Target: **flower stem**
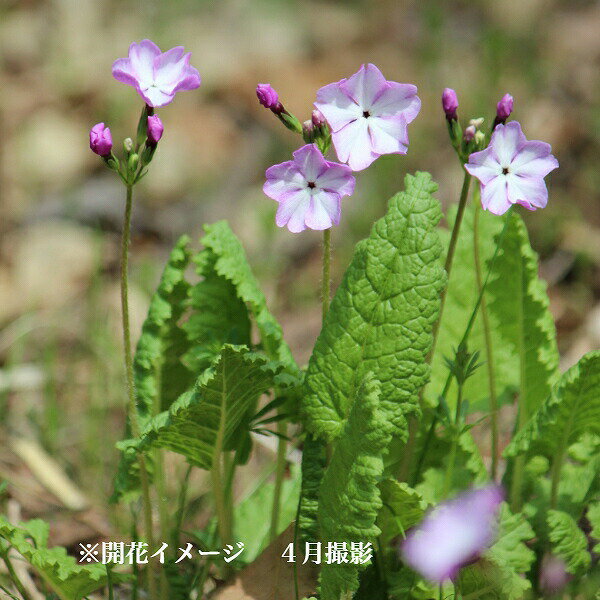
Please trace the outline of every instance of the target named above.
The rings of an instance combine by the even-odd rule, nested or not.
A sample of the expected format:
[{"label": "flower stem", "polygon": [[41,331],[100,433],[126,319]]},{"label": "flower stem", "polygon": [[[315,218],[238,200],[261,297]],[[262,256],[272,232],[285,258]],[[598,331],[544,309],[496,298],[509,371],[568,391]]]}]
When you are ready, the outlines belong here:
[{"label": "flower stem", "polygon": [[458,439],[460,435],[459,430],[459,424],[461,415],[463,395],[463,385],[459,382],[458,384],[456,410],[455,411],[455,419],[454,421],[455,429],[445,477],[442,498],[446,498],[450,490],[454,473],[458,443]]},{"label": "flower stem", "polygon": [[287,436],[287,424],[284,420],[277,423],[277,430],[280,435],[278,440],[277,455],[275,483],[271,516],[270,532],[269,537],[272,542],[278,533],[280,511],[281,497],[286,467],[286,462],[287,442],[285,438],[281,436]]},{"label": "flower stem", "polygon": [[[121,293],[122,321],[128,400],[129,420],[133,436],[137,438],[141,434],[139,423],[135,395],[129,314],[128,291],[128,265],[131,222],[133,185],[127,185],[126,204],[125,209],[121,248]],[[154,547],[154,541],[152,521],[152,509],[149,484],[144,453],[138,453],[144,512],[145,535],[150,548]],[[153,600],[157,598],[156,582],[153,573],[148,569],[148,582],[150,597]]]},{"label": "flower stem", "polygon": [[329,307],[331,290],[331,229],[326,229],[323,233],[323,255],[322,278],[321,298],[322,300],[322,319],[324,323]]},{"label": "flower stem", "polygon": [[[457,243],[468,197],[471,179],[471,175],[466,170],[461,191],[457,212],[452,231],[447,255],[444,266],[449,283],[452,266]],[[437,340],[445,303],[448,283],[441,293],[440,300],[440,307],[438,319],[434,325],[432,333],[433,337],[432,344],[429,354],[429,363],[430,363],[435,351]]]},{"label": "flower stem", "polygon": [[32,600],[31,595],[27,591],[19,578],[9,557],[9,548],[4,548],[0,544],[0,554],[5,564],[9,574],[10,578],[14,584],[20,594],[24,600]]},{"label": "flower stem", "polygon": [[[482,296],[481,305],[481,312],[483,324],[487,359],[488,387],[489,385],[490,403],[491,441],[491,479],[496,482],[498,471],[498,411],[495,378],[495,372],[490,324],[486,305],[485,296]],[[478,202],[475,209],[473,228],[473,237],[475,269],[478,290],[480,294],[483,284],[482,280],[480,250],[479,247],[479,217],[481,209]]]}]

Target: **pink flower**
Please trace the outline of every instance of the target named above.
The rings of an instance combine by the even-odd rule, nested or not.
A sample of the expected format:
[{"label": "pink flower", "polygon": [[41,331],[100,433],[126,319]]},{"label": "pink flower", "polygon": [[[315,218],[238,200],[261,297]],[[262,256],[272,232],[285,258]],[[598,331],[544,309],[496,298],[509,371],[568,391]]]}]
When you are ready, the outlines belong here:
[{"label": "pink flower", "polygon": [[441,583],[456,576],[461,567],[475,560],[493,542],[496,531],[496,513],[503,498],[502,489],[494,485],[490,485],[461,494],[452,500],[439,505],[435,510],[428,515],[418,527],[411,531],[403,543],[401,550],[405,562],[428,580]]},{"label": "pink flower", "polygon": [[197,70],[189,64],[191,53],[185,53],[182,46],[175,47],[163,53],[152,41],[145,39],[138,43],[132,43],[129,49],[129,58],[120,58],[113,63],[112,72],[114,78],[123,83],[134,86],[146,103],[152,107],[161,107],[171,103],[178,91],[192,90],[199,87],[201,82],[200,76]]},{"label": "pink flower", "polygon": [[548,194],[544,179],[546,175],[559,166],[557,160],[551,153],[550,145],[540,141],[528,141],[522,132],[521,126],[516,120],[505,125],[499,124],[495,129],[488,147],[482,151],[471,154],[465,167],[468,172],[480,181],[483,208],[497,215],[503,214],[514,204],[519,204],[530,210],[546,207]]},{"label": "pink flower", "polygon": [[449,88],[445,88],[442,95],[442,106],[445,114],[448,121],[455,120],[457,119],[457,114],[456,112],[459,105],[457,95],[453,89]]},{"label": "pink flower", "polygon": [[418,113],[421,105],[416,86],[386,80],[378,68],[372,64],[361,66],[358,72],[348,78],[322,87],[317,93],[315,105],[324,115],[331,129],[333,141],[339,160],[346,163],[355,171],[362,170],[383,154],[406,154],[409,143],[407,125],[414,120]]},{"label": "pink flower", "polygon": [[271,109],[277,106],[278,100],[279,100],[277,92],[274,90],[270,84],[258,84],[256,90],[256,94],[261,105],[267,108]]},{"label": "pink flower", "polygon": [[95,153],[101,156],[108,156],[111,152],[113,143],[111,133],[109,127],[105,127],[105,123],[98,123],[91,129],[89,134],[90,142],[90,149]]},{"label": "pink flower", "polygon": [[551,555],[545,555],[542,560],[539,578],[539,585],[542,591],[550,595],[559,593],[565,587],[572,577],[566,570],[566,565],[563,559],[559,557]]},{"label": "pink flower", "polygon": [[297,233],[307,228],[315,230],[323,230],[339,224],[341,212],[341,198],[353,194],[355,181],[349,166],[325,160],[322,154],[314,144],[307,144],[293,153],[293,160],[272,166],[266,172],[267,180],[263,188],[266,195],[279,202],[275,223],[280,227],[287,226],[290,232]]},{"label": "pink flower", "polygon": [[161,138],[164,130],[164,127],[162,122],[158,115],[150,115],[147,120],[147,133],[148,143],[151,145],[156,145]]}]

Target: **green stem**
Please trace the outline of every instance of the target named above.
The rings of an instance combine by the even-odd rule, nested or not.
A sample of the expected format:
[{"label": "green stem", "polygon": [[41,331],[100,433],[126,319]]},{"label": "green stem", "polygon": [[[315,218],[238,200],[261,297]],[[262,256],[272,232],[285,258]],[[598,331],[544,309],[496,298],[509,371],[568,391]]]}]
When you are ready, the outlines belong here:
[{"label": "green stem", "polygon": [[322,278],[321,298],[322,302],[322,318],[323,322],[328,311],[330,302],[331,274],[331,229],[326,229],[323,233],[323,255]]},{"label": "green stem", "polygon": [[188,464],[178,496],[177,509],[174,518],[174,522],[171,537],[173,545],[175,548],[179,542],[179,534],[182,527],[185,514],[185,510],[190,478],[193,466],[189,465]]},{"label": "green stem", "polygon": [[440,300],[440,308],[438,318],[434,325],[432,333],[433,337],[431,349],[428,356],[430,363],[434,354],[445,303],[448,286],[453,263],[454,256],[467,201],[471,179],[471,175],[466,170],[461,191],[457,212],[452,231],[447,255],[444,266],[447,276],[448,283],[441,293]]},{"label": "green stem", "polygon": [[0,554],[7,568],[10,577],[18,591],[24,600],[32,600],[32,599],[20,580],[15,570],[9,557],[9,548],[1,548]]},{"label": "green stem", "polygon": [[551,491],[550,508],[554,510],[557,506],[560,477],[565,454],[564,449],[561,449],[554,458],[551,471]]},{"label": "green stem", "polygon": [[[140,430],[135,395],[129,314],[128,291],[128,265],[131,223],[133,185],[127,185],[126,202],[121,247],[121,296],[123,336],[128,398],[128,409],[131,429],[134,437],[139,438]],[[150,548],[154,547],[154,542],[152,522],[152,509],[150,497],[150,490],[144,454],[139,452],[138,457],[144,509],[144,518],[146,538]],[[148,569],[148,586],[151,600],[156,600],[157,596],[156,584],[153,573]]]},{"label": "green stem", "polygon": [[[491,479],[496,482],[498,472],[498,410],[495,379],[495,372],[491,331],[485,297],[482,295],[481,310],[484,332],[486,351],[486,364],[487,368],[490,403],[491,441]],[[478,290],[481,294],[483,284],[482,280],[480,250],[479,247],[479,217],[481,209],[477,202],[474,215],[473,234],[474,252],[475,270]]]},{"label": "green stem", "polygon": [[459,424],[461,416],[463,393],[463,385],[458,382],[457,399],[454,423],[455,429],[445,477],[444,486],[442,496],[442,498],[446,498],[451,488],[456,458],[458,444],[459,430]]},{"label": "green stem", "polygon": [[287,464],[286,460],[287,448],[287,442],[285,438],[281,436],[287,436],[287,424],[284,420],[277,422],[277,430],[280,435],[278,442],[275,481],[273,500],[271,515],[270,533],[269,535],[271,542],[275,539],[278,533],[281,498],[284,478]]}]

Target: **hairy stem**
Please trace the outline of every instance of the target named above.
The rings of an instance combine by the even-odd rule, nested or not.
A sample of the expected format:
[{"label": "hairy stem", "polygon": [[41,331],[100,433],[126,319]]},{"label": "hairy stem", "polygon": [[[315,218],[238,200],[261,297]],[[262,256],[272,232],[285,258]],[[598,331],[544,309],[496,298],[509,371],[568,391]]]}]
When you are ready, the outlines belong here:
[{"label": "hairy stem", "polygon": [[[498,469],[498,410],[495,379],[495,372],[491,331],[485,296],[482,295],[481,306],[481,312],[483,324],[487,359],[486,364],[487,369],[490,404],[491,444],[491,477],[493,481],[497,481]],[[478,202],[475,209],[473,228],[473,235],[475,270],[478,290],[480,294],[483,286],[482,278],[480,250],[479,245],[479,218],[481,210]]]},{"label": "hairy stem", "polygon": [[287,442],[284,436],[287,436],[287,424],[284,420],[277,423],[277,430],[280,435],[278,440],[277,455],[275,482],[273,500],[271,515],[270,532],[269,537],[272,542],[278,534],[281,497],[286,467]]},{"label": "hairy stem", "polygon": [[3,548],[0,544],[0,554],[5,564],[9,574],[10,578],[14,584],[20,594],[24,600],[32,600],[31,595],[27,591],[22,583],[15,570],[9,557],[9,548]]},{"label": "hairy stem", "polygon": [[450,490],[454,473],[458,443],[459,431],[458,429],[461,415],[463,395],[463,385],[459,381],[458,386],[456,407],[454,423],[456,430],[455,430],[448,462],[444,483],[442,498],[446,498]]},{"label": "hairy stem", "polygon": [[[121,247],[121,295],[122,321],[128,400],[128,410],[131,429],[134,437],[140,437],[140,430],[135,395],[129,314],[128,291],[128,263],[131,225],[132,199],[133,185],[127,185],[126,202]],[[154,547],[154,541],[152,521],[152,508],[150,496],[150,488],[147,474],[146,463],[143,453],[139,453],[138,457],[144,512],[145,535],[150,548]],[[156,583],[152,572],[148,569],[148,581],[150,597],[153,600],[157,599]]]},{"label": "hairy stem", "polygon": [[331,229],[326,229],[323,233],[323,255],[322,278],[321,298],[322,302],[322,318],[323,322],[328,311],[330,302],[331,286]]}]

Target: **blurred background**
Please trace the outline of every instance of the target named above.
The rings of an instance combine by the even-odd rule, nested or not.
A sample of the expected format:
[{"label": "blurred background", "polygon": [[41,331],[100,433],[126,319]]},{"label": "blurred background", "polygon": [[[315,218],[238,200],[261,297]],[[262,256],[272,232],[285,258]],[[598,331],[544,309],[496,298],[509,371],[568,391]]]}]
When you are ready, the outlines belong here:
[{"label": "blurred background", "polygon": [[[439,197],[445,206],[456,203],[463,175],[448,141],[439,99],[444,86],[457,89],[463,123],[476,116],[492,121],[496,103],[507,91],[515,97],[514,118],[520,121],[528,138],[548,141],[562,166],[547,179],[551,197],[547,209],[524,215],[550,292],[564,366],[572,364],[586,351],[600,346],[600,33],[600,3],[583,0],[427,0],[348,0],[341,2],[306,0],[142,0],[1,0],[0,15],[0,477],[11,481],[10,494],[26,517],[41,515],[52,522],[52,542],[66,544],[119,527],[119,513],[102,501],[110,495],[117,454],[113,443],[122,436],[125,404],[119,327],[118,248],[125,194],[120,182],[88,148],[88,130],[100,120],[110,126],[117,151],[125,137],[134,135],[142,101],[133,88],[117,83],[110,74],[113,60],[127,55],[129,43],[149,36],[164,49],[183,44],[204,79],[199,90],[179,94],[172,104],[158,111],[166,129],[148,176],[135,188],[130,296],[136,339],[170,246],[185,232],[197,242],[203,223],[226,218],[242,242],[299,362],[306,361],[319,329],[320,234],[309,231],[296,235],[274,227],[275,202],[262,194],[264,169],[287,159],[302,142],[259,105],[254,92],[257,82],[273,84],[287,108],[302,120],[308,119],[317,88],[354,73],[363,62],[376,62],[388,79],[417,84],[424,108],[409,130],[411,141],[408,156],[386,156],[358,175],[356,195],[344,201],[342,223],[334,232],[334,285],[339,281],[356,241],[367,234],[408,171],[429,170],[440,185]],[[64,476],[73,489],[49,481]],[[85,508],[76,518],[65,508]]]}]

